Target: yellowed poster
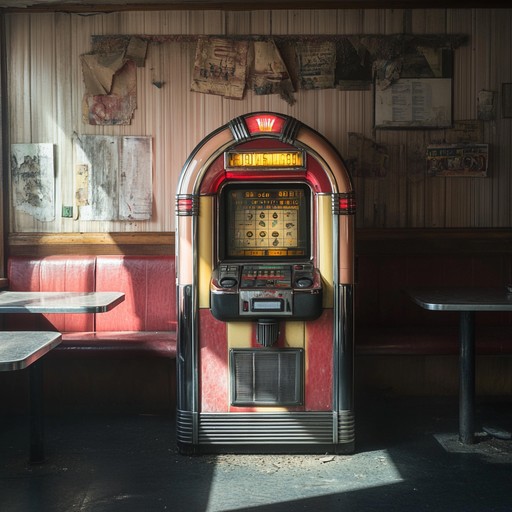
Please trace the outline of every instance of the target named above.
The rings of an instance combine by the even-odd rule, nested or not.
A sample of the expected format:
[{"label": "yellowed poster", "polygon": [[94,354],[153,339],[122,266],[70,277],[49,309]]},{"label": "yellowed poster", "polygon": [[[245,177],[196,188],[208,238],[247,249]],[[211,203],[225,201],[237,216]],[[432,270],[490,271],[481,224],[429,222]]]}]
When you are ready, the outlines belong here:
[{"label": "yellowed poster", "polygon": [[334,41],[326,41],[320,42],[306,41],[297,43],[297,56],[300,86],[303,89],[314,89],[333,88],[336,63],[336,45]]},{"label": "yellowed poster", "polygon": [[293,96],[294,88],[289,73],[277,47],[272,39],[271,41],[254,41],[254,65],[251,74],[251,81],[253,90],[257,95],[278,94],[290,104],[292,105],[296,102]]},{"label": "yellowed poster", "polygon": [[229,98],[242,99],[245,90],[247,71],[248,41],[239,41],[215,37],[199,37],[197,44],[191,87],[191,91],[219,95]]}]

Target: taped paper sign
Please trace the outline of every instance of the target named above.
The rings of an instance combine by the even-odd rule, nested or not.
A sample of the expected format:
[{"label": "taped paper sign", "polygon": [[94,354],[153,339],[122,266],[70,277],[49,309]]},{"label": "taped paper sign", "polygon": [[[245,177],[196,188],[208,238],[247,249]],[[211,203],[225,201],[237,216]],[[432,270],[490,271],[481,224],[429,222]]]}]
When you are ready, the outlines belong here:
[{"label": "taped paper sign", "polygon": [[249,41],[240,41],[211,37],[200,37],[197,43],[191,91],[218,95],[234,99],[242,99],[245,89],[247,69],[247,58],[249,45]]}]

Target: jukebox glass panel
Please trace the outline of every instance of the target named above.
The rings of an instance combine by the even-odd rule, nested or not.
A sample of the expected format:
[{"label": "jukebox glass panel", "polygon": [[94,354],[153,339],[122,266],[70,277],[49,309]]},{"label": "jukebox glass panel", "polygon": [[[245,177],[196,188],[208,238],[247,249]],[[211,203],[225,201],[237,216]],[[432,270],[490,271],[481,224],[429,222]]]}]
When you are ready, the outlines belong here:
[{"label": "jukebox glass panel", "polygon": [[221,259],[234,260],[268,259],[277,260],[281,259],[308,260],[311,255],[311,217],[310,190],[308,186],[302,184],[280,185],[243,184],[245,185],[227,185],[221,194],[220,223],[220,246]]}]

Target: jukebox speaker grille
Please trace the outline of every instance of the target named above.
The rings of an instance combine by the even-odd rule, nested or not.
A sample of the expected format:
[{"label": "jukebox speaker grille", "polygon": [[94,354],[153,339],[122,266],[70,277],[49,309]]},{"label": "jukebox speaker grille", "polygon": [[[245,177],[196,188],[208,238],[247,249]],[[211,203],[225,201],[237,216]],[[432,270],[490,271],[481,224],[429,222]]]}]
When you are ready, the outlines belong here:
[{"label": "jukebox speaker grille", "polygon": [[237,349],[231,349],[230,354],[231,388],[231,405],[253,405],[257,406],[300,405],[303,401],[303,349],[273,349],[269,350]]}]

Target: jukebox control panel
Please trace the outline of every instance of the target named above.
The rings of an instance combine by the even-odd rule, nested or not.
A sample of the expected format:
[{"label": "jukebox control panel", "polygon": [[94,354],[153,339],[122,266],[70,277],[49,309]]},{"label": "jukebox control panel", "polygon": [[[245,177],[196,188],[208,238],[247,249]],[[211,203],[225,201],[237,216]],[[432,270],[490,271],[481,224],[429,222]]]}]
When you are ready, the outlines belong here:
[{"label": "jukebox control panel", "polygon": [[220,265],[213,273],[211,283],[211,310],[214,317],[224,321],[247,319],[292,317],[297,320],[305,320],[317,318],[322,312],[322,288],[320,274],[310,263],[282,264],[234,264],[228,263]]}]

